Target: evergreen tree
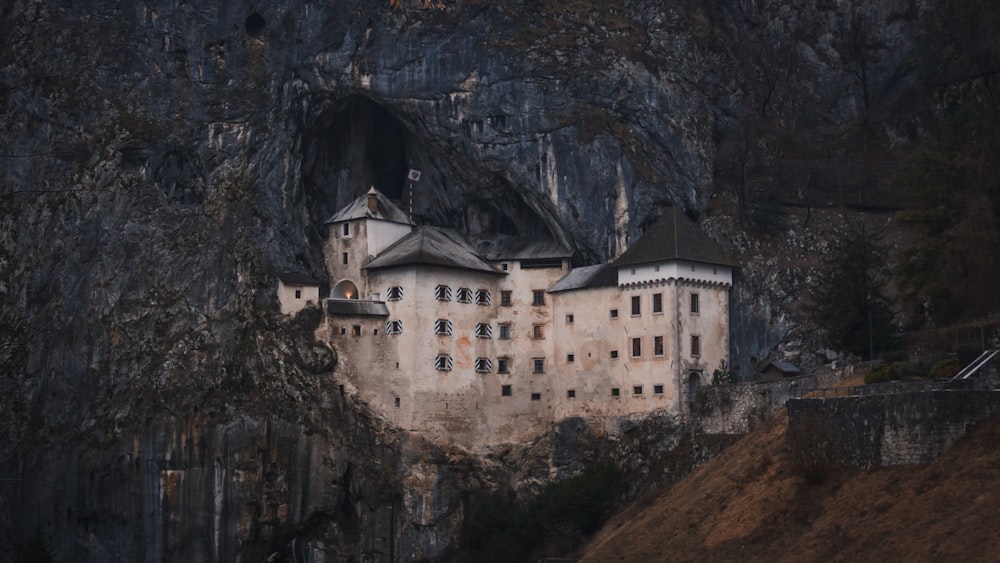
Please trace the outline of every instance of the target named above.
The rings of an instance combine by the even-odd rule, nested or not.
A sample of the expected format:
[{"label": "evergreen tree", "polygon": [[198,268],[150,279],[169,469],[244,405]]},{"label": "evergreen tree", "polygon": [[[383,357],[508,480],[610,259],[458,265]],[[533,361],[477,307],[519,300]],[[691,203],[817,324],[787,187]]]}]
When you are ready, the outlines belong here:
[{"label": "evergreen tree", "polygon": [[873,352],[886,349],[891,334],[892,316],[889,303],[884,291],[888,279],[887,264],[884,254],[865,228],[848,227],[831,245],[831,252],[818,273],[817,282],[812,291],[813,304],[811,308],[812,319],[820,329],[825,330],[833,346],[869,359]]}]

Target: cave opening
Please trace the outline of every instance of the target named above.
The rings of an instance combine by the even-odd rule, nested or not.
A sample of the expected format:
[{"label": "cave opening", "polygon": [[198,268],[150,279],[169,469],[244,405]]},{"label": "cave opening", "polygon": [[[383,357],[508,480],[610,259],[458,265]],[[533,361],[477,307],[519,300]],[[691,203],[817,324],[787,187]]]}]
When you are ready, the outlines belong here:
[{"label": "cave opening", "polygon": [[403,198],[408,168],[408,148],[413,142],[414,137],[401,121],[389,110],[368,98],[360,96],[352,96],[321,108],[316,116],[307,116],[303,138],[302,182],[316,224],[320,225],[339,209],[373,186],[391,200],[399,201]]},{"label": "cave opening", "polygon": [[248,37],[259,39],[263,34],[266,26],[266,22],[265,18],[255,11],[247,17],[245,21],[245,31]]}]

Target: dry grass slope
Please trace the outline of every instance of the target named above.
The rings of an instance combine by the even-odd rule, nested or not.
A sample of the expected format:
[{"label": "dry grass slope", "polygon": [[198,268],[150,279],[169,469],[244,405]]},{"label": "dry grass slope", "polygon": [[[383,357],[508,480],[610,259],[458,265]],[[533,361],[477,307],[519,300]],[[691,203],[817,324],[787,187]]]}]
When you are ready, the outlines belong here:
[{"label": "dry grass slope", "polygon": [[799,475],[785,448],[785,411],[671,488],[655,492],[620,511],[597,533],[581,555],[587,561],[616,562],[703,561],[998,561],[1000,552],[1000,415],[977,424],[939,460],[931,465],[871,469],[837,468],[821,484],[813,485]]}]

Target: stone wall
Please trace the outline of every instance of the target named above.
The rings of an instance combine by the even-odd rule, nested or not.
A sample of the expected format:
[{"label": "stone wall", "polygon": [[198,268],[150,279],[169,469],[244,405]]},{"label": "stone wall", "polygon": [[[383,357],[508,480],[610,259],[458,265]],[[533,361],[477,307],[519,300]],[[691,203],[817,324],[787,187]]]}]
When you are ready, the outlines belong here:
[{"label": "stone wall", "polygon": [[867,395],[855,394],[843,397],[793,399],[788,402],[789,430],[797,426],[800,431],[788,432],[789,446],[794,449],[813,445],[819,441],[826,441],[835,462],[865,467],[930,463],[945,452],[965,431],[968,425],[1000,411],[1000,381],[988,380],[913,386],[897,385],[897,392]]},{"label": "stone wall", "polygon": [[831,386],[854,374],[853,365],[838,369],[827,368],[806,376],[767,381],[708,386],[698,389],[694,403],[689,406],[693,422],[699,425],[703,432],[710,434],[745,434],[762,421],[773,415],[791,399],[798,398],[813,390]]}]

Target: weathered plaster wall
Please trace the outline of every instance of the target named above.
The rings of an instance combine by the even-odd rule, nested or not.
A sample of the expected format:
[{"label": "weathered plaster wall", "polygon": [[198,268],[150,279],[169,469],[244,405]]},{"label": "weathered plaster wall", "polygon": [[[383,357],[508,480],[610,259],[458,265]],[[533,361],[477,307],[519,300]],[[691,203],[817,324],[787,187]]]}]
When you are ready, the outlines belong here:
[{"label": "weathered plaster wall", "polygon": [[830,398],[793,399],[788,402],[789,428],[798,427],[804,431],[789,432],[789,448],[808,448],[817,438],[828,442],[834,461],[863,467],[929,463],[946,451],[965,431],[968,425],[1000,411],[1000,393],[995,382],[991,385],[960,385],[929,390],[907,391],[903,389],[887,394]]}]

